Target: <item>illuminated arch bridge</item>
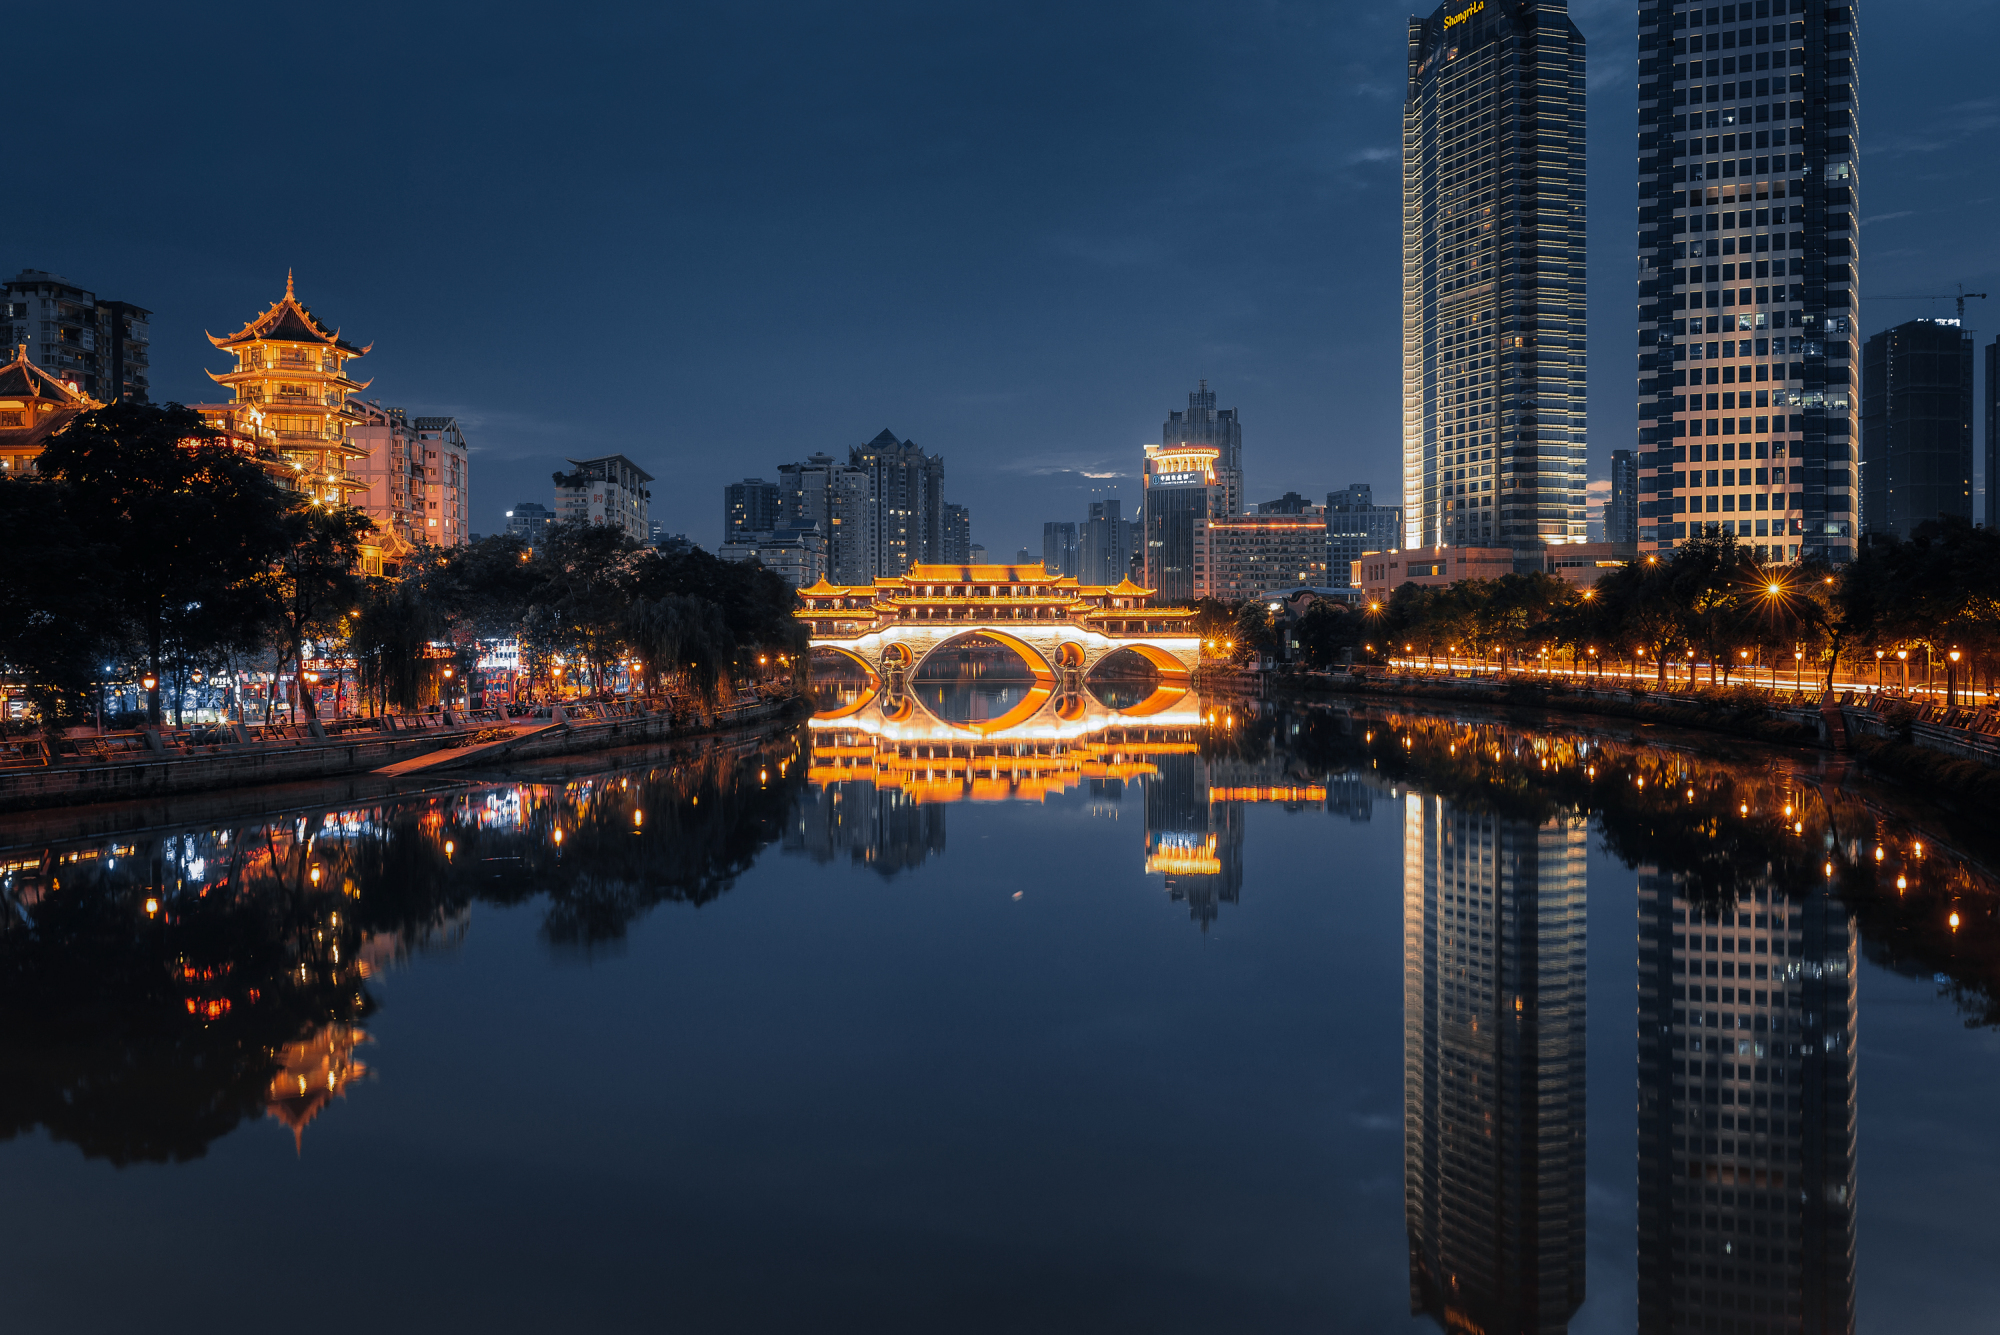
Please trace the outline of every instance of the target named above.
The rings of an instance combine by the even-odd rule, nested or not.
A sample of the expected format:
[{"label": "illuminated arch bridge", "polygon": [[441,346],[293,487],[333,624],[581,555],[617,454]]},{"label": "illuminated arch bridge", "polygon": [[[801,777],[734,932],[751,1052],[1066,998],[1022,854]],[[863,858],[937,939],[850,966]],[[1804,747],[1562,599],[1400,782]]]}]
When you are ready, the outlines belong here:
[{"label": "illuminated arch bridge", "polygon": [[1022,725],[1045,712],[1057,720],[1079,720],[1094,710],[1085,685],[1105,660],[1126,649],[1152,668],[1152,693],[1119,711],[1130,717],[1145,717],[1173,707],[1191,691],[1201,649],[1191,610],[1151,607],[1151,591],[1124,579],[1117,585],[1081,585],[1074,577],[1050,575],[1041,565],[918,565],[902,576],[878,578],[871,586],[835,586],[823,580],[799,591],[799,618],[810,626],[812,648],[844,655],[868,673],[867,688],[842,707],[820,713],[823,720],[873,710],[889,721],[910,717],[916,707],[912,687],[934,655],[984,641],[1003,646],[1021,661],[1033,684],[999,717],[954,725],[985,735]]}]

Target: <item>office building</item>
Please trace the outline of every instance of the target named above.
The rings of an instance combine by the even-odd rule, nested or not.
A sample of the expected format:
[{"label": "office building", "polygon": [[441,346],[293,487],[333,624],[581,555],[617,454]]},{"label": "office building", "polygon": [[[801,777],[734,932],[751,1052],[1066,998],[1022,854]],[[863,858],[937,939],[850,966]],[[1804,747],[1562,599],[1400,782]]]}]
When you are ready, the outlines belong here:
[{"label": "office building", "polygon": [[816,525],[825,538],[825,571],[828,581],[848,587],[870,586],[879,570],[876,564],[875,514],[870,470],[837,462],[833,456],[818,452],[799,463],[779,467],[781,496],[779,527],[797,529]]},{"label": "office building", "polygon": [[971,563],[970,512],[968,507],[945,502],[943,522],[943,547],[941,557],[944,564],[961,565]]},{"label": "office building", "polygon": [[1986,419],[1984,523],[1987,528],[2000,528],[2000,470],[2000,438],[2000,336],[1986,348],[1985,369],[1985,415]]},{"label": "office building", "polygon": [[1608,478],[1590,480],[1586,487],[1586,526],[1588,543],[1599,543],[1605,541],[1606,516],[1612,485]]},{"label": "office building", "polygon": [[987,564],[989,560],[988,550],[981,544],[971,544],[968,549],[967,564]]},{"label": "office building", "polygon": [[1852,559],[1858,516],[1854,381],[1858,264],[1854,10],[1849,6],[1761,0],[1754,6],[1642,5],[1639,16],[1638,538],[1642,551],[1658,554],[1702,532],[1731,534],[1765,560]]},{"label": "office building", "polygon": [[1329,493],[1325,508],[1325,523],[1328,549],[1327,562],[1329,587],[1352,587],[1352,566],[1365,552],[1390,550],[1401,544],[1404,520],[1402,507],[1374,505],[1371,484],[1355,483],[1345,489]]},{"label": "office building", "polygon": [[571,472],[554,474],[555,490],[554,507],[558,522],[608,525],[622,529],[635,543],[645,544],[650,535],[649,501],[652,476],[621,454],[586,460],[569,460]]},{"label": "office building", "polygon": [[544,546],[555,521],[554,511],[535,502],[519,502],[506,513],[508,533],[519,538],[531,549],[538,549]]},{"label": "office building", "polygon": [[1050,521],[1043,525],[1042,565],[1050,574],[1073,577],[1079,572],[1077,524],[1070,522]]},{"label": "office building", "polygon": [[781,526],[782,490],[779,484],[755,478],[728,484],[724,487],[723,543],[739,540],[749,534],[771,532]]},{"label": "office building", "polygon": [[1196,519],[1194,526],[1193,579],[1194,597],[1238,601],[1282,589],[1327,586],[1325,519],[1317,506],[1308,506],[1306,514],[1279,513]]},{"label": "office building", "polygon": [[1307,513],[1317,515],[1321,514],[1321,507],[1295,492],[1289,491],[1275,500],[1257,503],[1254,512],[1259,515],[1284,515],[1295,516]]},{"label": "office building", "polygon": [[149,401],[150,311],[122,301],[104,301],[56,274],[26,269],[5,284],[0,307],[0,341],[10,361],[19,347],[27,346],[29,360],[46,374],[69,384],[101,403]]},{"label": "office building", "polygon": [[896,576],[905,573],[915,563],[940,561],[943,550],[944,503],[942,499],[944,461],[941,455],[927,454],[912,441],[899,441],[891,431],[885,430],[867,444],[850,450],[850,466],[863,470],[869,477],[875,546],[874,575]]},{"label": "office building", "polygon": [[1585,1292],[1585,1135],[1586,877],[1590,823],[1574,815],[1532,824],[1412,791],[1404,800],[1404,956],[1405,1189],[1412,1315],[1429,1315],[1446,1331],[1561,1333],[1580,1306]]},{"label": "office building", "polygon": [[1081,583],[1095,585],[1115,585],[1130,576],[1134,525],[1122,517],[1122,501],[1113,498],[1089,503],[1088,517],[1079,534],[1079,578]]},{"label": "office building", "polygon": [[1194,447],[1212,447],[1218,452],[1214,468],[1216,492],[1211,499],[1213,513],[1220,518],[1240,513],[1243,499],[1242,430],[1237,409],[1217,410],[1215,392],[1208,390],[1206,379],[1199,381],[1199,390],[1189,393],[1186,411],[1170,411],[1162,429],[1162,448],[1169,450]]},{"label": "office building", "polygon": [[1145,445],[1143,539],[1145,546],[1145,586],[1154,590],[1156,604],[1186,603],[1194,597],[1195,523],[1215,515],[1221,517],[1226,489],[1218,480],[1219,447],[1208,445],[1165,446]]},{"label": "office building", "polygon": [[1584,264],[1585,45],[1562,0],[1500,6],[1450,1],[1427,18],[1410,20],[1407,92],[1403,120],[1403,452],[1404,546],[1496,545],[1525,550],[1585,539],[1586,398]]},{"label": "office building", "polygon": [[1580,588],[1592,588],[1609,573],[1624,568],[1638,558],[1636,544],[1601,541],[1551,547],[1544,552],[1542,570]]},{"label": "office building", "polygon": [[1949,517],[1973,520],[1974,448],[1974,341],[1956,319],[1915,319],[1874,335],[1865,342],[1862,361],[1861,462],[1863,532],[1908,539],[1920,524]]},{"label": "office building", "polygon": [[1638,1330],[1644,1335],[1665,1335],[1722,1329],[1851,1333],[1855,1328],[1856,1046],[1858,938],[1845,907],[1828,892],[1749,884],[1719,902],[1709,877],[1700,886],[1642,863],[1638,870]]},{"label": "office building", "polygon": [[1241,801],[1211,802],[1212,785],[1209,762],[1194,754],[1163,754],[1152,757],[1153,773],[1143,776],[1146,843],[1145,871],[1164,876],[1164,889],[1171,900],[1188,904],[1190,917],[1205,933],[1219,914],[1220,904],[1238,902],[1243,882],[1244,811]]},{"label": "office building", "polygon": [[1613,450],[1611,460],[1610,492],[1606,503],[1603,540],[1618,544],[1636,544],[1638,540],[1638,475],[1636,454],[1629,450]]}]

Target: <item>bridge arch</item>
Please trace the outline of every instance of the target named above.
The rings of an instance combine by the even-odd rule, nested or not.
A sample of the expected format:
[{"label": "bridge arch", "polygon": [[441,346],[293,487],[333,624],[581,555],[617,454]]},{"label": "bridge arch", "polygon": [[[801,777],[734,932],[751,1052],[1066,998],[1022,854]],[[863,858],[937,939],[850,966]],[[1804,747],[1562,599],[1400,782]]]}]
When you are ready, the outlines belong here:
[{"label": "bridge arch", "polygon": [[941,640],[920,656],[909,670],[908,679],[914,686],[929,665],[942,654],[970,640],[983,639],[996,642],[1014,653],[1029,670],[1031,683],[1019,701],[995,718],[976,722],[945,719],[927,708],[927,712],[950,726],[985,735],[1006,730],[1031,718],[1045,706],[1058,687],[1057,675],[1043,655],[1024,640],[1005,631],[988,626],[976,626]]},{"label": "bridge arch", "polygon": [[815,717],[824,720],[837,720],[851,716],[866,708],[882,689],[883,682],[880,674],[866,658],[852,650],[836,645],[818,644],[812,646],[811,652],[815,654],[825,652],[846,660],[861,669],[866,678],[866,686],[854,700],[827,710],[815,710]]}]

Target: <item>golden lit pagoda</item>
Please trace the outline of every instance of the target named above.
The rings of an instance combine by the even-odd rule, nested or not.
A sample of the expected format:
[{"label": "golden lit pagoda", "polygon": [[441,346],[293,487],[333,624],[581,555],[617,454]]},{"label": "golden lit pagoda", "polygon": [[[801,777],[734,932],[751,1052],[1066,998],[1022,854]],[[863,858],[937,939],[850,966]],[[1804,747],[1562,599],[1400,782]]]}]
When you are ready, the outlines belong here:
[{"label": "golden lit pagoda", "polygon": [[304,1040],[287,1045],[279,1056],[280,1070],[274,1075],[267,1097],[267,1114],[294,1132],[295,1148],[302,1149],[303,1130],[336,1095],[344,1097],[346,1085],[367,1075],[367,1067],[353,1056],[354,1050],[368,1038],[359,1026],[332,1022]]},{"label": "golden lit pagoda", "polygon": [[355,382],[346,376],[346,362],[366,355],[372,345],[357,347],[341,338],[338,328],[330,332],[298,301],[290,272],[283,298],[225,339],[209,334],[210,343],[237,359],[233,369],[209,377],[233,392],[231,404],[199,406],[211,426],[253,437],[268,448],[274,447],[291,468],[293,488],[324,504],[345,504],[350,493],[367,490],[368,485],[349,472],[348,462],[367,453],[350,440],[349,429],[360,417],[347,400],[372,382]]},{"label": "golden lit pagoda", "polygon": [[14,359],[0,366],[0,477],[23,476],[32,470],[47,441],[84,413],[104,405],[84,394],[74,382],[62,381],[35,366],[28,357],[26,344],[21,344]]}]

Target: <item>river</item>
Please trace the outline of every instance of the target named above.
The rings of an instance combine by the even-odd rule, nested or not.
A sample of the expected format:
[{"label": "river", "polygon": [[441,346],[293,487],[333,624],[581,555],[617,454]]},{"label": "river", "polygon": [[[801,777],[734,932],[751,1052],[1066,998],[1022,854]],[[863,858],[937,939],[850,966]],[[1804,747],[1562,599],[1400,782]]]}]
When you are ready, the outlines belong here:
[{"label": "river", "polygon": [[1009,730],[1010,696],[930,723],[841,706],[792,732],[290,804],[207,802],[197,823],[123,831],[64,812],[0,823],[0,1161],[13,1223],[0,1265],[7,1331],[462,1330],[671,1331],[1932,1331],[1987,1329],[2000,1305],[2000,922],[1986,831],[1963,828],[1823,756],[1574,720],[1213,700],[1152,709],[1119,697]]}]

